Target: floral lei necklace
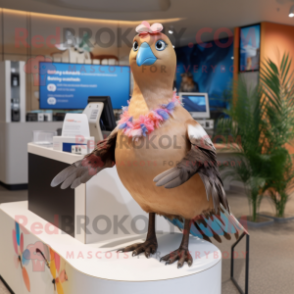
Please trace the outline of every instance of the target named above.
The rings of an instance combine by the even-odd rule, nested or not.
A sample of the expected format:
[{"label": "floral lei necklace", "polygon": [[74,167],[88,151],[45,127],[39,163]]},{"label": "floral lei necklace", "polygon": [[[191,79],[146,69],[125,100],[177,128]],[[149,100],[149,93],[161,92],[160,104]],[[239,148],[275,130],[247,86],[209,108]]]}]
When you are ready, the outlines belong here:
[{"label": "floral lei necklace", "polygon": [[172,113],[174,109],[177,105],[181,104],[178,96],[176,96],[176,92],[174,91],[172,100],[169,103],[161,105],[160,107],[153,110],[148,113],[149,114],[142,115],[137,119],[134,120],[132,116],[130,116],[128,111],[128,107],[123,108],[123,113],[120,120],[118,124],[118,128],[122,130],[124,134],[125,134],[129,137],[136,138],[143,136],[149,135],[151,132],[160,127],[161,123],[167,120]]}]

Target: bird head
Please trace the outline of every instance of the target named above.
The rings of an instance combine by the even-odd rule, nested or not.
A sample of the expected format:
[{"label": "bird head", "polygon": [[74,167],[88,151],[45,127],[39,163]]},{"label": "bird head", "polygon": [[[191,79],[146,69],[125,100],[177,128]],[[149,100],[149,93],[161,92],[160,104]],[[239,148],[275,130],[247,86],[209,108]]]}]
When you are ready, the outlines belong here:
[{"label": "bird head", "polygon": [[142,81],[150,87],[153,85],[157,85],[164,88],[165,87],[172,89],[175,75],[176,65],[176,55],[172,44],[168,37],[161,32],[163,28],[161,24],[156,23],[150,26],[148,22],[141,22],[143,23],[136,28],[137,34],[133,40],[133,45],[129,57],[130,66],[136,83],[140,85]]}]

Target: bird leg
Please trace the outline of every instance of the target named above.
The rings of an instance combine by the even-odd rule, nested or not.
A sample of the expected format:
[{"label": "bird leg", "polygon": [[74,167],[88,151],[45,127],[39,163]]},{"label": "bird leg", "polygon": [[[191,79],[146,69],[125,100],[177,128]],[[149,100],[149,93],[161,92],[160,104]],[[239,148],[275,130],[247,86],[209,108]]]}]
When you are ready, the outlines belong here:
[{"label": "bird leg", "polygon": [[135,256],[140,254],[144,252],[146,257],[149,258],[150,254],[154,254],[156,251],[158,246],[155,229],[155,213],[149,213],[149,221],[147,237],[145,242],[143,243],[138,243],[128,246],[125,248],[118,250],[118,252],[128,252],[133,251],[132,256]]},{"label": "bird leg", "polygon": [[160,259],[160,261],[165,261],[167,266],[167,264],[171,264],[178,260],[178,268],[181,268],[184,264],[184,262],[187,262],[188,266],[191,266],[193,262],[193,259],[188,249],[189,241],[189,237],[191,224],[191,220],[185,219],[182,241],[180,247],[176,250],[170,253]]}]

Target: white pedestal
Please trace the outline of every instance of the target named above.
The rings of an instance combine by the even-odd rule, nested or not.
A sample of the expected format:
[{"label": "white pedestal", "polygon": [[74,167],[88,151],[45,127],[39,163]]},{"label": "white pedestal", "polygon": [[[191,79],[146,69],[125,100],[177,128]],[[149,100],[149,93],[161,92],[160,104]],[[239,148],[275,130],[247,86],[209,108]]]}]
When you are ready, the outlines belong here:
[{"label": "white pedestal", "polygon": [[[142,237],[130,236],[86,245],[58,230],[52,234],[53,226],[49,228],[47,222],[27,209],[27,202],[0,204],[0,274],[16,294],[24,294],[28,293],[24,283],[20,267],[16,268],[14,262],[16,255],[13,244],[12,233],[15,227],[15,217],[22,218],[25,222],[25,226],[20,228],[24,239],[24,250],[42,243],[45,247],[50,246],[60,257],[60,267],[66,271],[68,278],[62,285],[64,294],[124,293],[129,294],[133,293],[148,294],[167,293],[171,294],[186,293],[221,294],[221,252],[212,244],[194,237],[190,237],[189,249],[194,259],[193,265],[189,268],[186,264],[182,269],[178,269],[176,264],[166,266],[158,260],[161,256],[165,255],[178,248],[182,237],[179,233],[158,235],[158,241],[159,245],[157,254],[148,259],[143,255],[132,257],[130,253],[116,253],[116,250],[130,244],[142,241]],[[46,267],[42,267],[42,259],[32,255],[29,261],[25,266],[30,282],[30,293],[35,294],[55,293],[50,271]]]}]

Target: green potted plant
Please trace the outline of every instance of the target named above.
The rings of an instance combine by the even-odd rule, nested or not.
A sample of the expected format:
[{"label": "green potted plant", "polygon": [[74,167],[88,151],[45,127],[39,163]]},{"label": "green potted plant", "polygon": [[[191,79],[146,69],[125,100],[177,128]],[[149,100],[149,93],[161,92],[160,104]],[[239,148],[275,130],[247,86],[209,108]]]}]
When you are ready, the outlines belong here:
[{"label": "green potted plant", "polygon": [[292,180],[294,176],[292,156],[286,148],[286,144],[291,144],[294,139],[294,85],[293,72],[290,72],[291,64],[291,60],[288,54],[284,54],[281,63],[279,67],[273,62],[270,59],[263,63],[262,70],[260,74],[260,78],[264,96],[265,114],[264,123],[267,126],[264,130],[265,143],[264,152],[272,157],[267,170],[267,181],[263,189],[268,192],[276,208],[276,218],[281,219],[285,218],[285,210],[286,204],[289,198],[289,190],[293,184]]},{"label": "green potted plant", "polygon": [[251,216],[247,217],[248,222],[256,223],[260,223],[261,219],[257,214],[263,191],[267,181],[265,169],[268,165],[271,157],[263,153],[264,145],[264,132],[265,126],[264,121],[265,109],[260,86],[250,88],[244,80],[240,79],[236,84],[234,88],[235,94],[235,100],[231,101],[229,109],[225,112],[229,117],[218,120],[216,131],[218,135],[227,136],[232,136],[228,143],[226,149],[230,149],[234,156],[235,165],[228,167],[222,167],[223,171],[222,176],[225,178],[229,177],[233,180],[240,180],[243,184],[248,198],[251,211]]}]

